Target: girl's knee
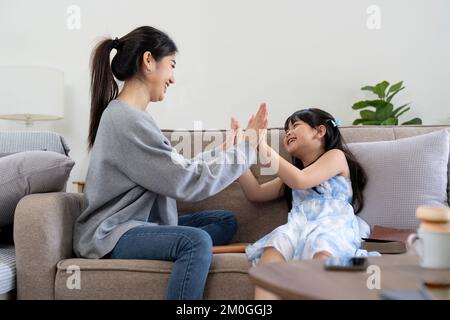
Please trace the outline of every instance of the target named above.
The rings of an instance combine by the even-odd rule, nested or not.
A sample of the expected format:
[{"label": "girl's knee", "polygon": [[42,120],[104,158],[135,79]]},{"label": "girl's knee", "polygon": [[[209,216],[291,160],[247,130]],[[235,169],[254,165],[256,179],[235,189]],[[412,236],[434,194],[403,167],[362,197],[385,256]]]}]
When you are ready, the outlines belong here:
[{"label": "girl's knee", "polygon": [[320,251],[316,252],[313,256],[313,259],[327,259],[332,257],[332,254],[330,252],[323,250],[324,251]]},{"label": "girl's knee", "polygon": [[284,261],[286,260],[282,253],[279,251],[274,247],[265,247],[261,257],[260,260],[261,263],[269,263],[273,262]]},{"label": "girl's knee", "polygon": [[274,247],[265,247],[263,250],[263,254],[267,254],[265,255],[272,254],[280,254],[280,252]]}]

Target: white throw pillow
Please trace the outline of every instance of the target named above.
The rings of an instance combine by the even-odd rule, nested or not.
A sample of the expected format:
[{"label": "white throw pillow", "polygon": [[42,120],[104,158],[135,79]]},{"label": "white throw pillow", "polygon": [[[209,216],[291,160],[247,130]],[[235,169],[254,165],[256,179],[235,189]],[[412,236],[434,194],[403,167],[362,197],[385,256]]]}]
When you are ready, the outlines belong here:
[{"label": "white throw pillow", "polygon": [[448,206],[447,182],[448,178],[449,152],[449,135],[447,130],[441,130],[427,134],[390,141],[359,143],[349,143],[348,146],[367,173],[368,177],[368,182],[364,192],[364,209],[358,214],[371,225],[380,225],[389,227],[408,228],[417,228],[419,223],[415,217],[415,210],[419,205],[442,206]]}]

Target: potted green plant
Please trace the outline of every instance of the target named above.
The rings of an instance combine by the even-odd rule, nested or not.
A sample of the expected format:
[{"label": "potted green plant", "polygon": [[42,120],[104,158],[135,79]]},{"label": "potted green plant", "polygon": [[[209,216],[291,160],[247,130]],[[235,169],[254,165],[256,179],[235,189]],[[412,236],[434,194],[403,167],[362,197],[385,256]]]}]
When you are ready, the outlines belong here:
[{"label": "potted green plant", "polygon": [[[399,117],[410,109],[409,103],[403,105],[395,108],[391,102],[395,95],[399,92],[404,89],[403,85],[403,81],[397,83],[389,87],[389,82],[383,81],[373,86],[365,86],[360,90],[369,91],[377,95],[379,99],[375,100],[365,100],[357,102],[351,108],[355,110],[360,110],[360,118],[353,121],[353,125],[363,124],[364,125],[399,125]],[[422,120],[419,118],[414,118],[401,124],[403,125],[413,125],[422,124]],[[375,110],[371,110],[370,108],[375,108]]]}]

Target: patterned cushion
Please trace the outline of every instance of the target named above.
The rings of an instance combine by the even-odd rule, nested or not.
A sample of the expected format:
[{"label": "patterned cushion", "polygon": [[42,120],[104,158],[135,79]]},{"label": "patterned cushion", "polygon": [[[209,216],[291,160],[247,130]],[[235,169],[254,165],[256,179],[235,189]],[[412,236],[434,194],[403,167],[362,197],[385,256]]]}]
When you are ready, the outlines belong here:
[{"label": "patterned cushion", "polygon": [[53,132],[39,131],[0,131],[0,153],[9,154],[26,151],[34,151],[36,150],[57,152],[68,156],[70,149],[64,138],[58,134]]},{"label": "patterned cushion", "polygon": [[359,216],[372,225],[379,225],[404,228],[415,228],[419,225],[414,213],[418,205],[443,206],[448,206],[447,184],[448,174],[447,170],[449,159],[449,136],[447,130],[441,130],[426,134],[392,141],[384,141],[364,143],[349,143],[349,147],[366,171],[369,179],[364,194],[366,203]]},{"label": "patterned cushion", "polygon": [[6,293],[10,291],[16,287],[16,266],[15,251],[13,245],[4,245],[0,244],[0,294]]}]

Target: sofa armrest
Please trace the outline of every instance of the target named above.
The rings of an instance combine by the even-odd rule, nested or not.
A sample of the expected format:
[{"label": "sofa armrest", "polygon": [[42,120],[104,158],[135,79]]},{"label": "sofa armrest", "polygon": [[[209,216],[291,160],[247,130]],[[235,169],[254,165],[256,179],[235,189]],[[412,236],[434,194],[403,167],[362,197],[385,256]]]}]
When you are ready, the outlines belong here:
[{"label": "sofa armrest", "polygon": [[61,260],[73,257],[72,240],[72,231],[75,220],[81,213],[85,204],[84,195],[80,194],[59,192],[55,193],[46,193],[29,195],[21,199],[16,208],[14,224],[14,236],[16,256],[17,284],[17,299],[54,299],[54,291],[56,268],[57,263]]}]

